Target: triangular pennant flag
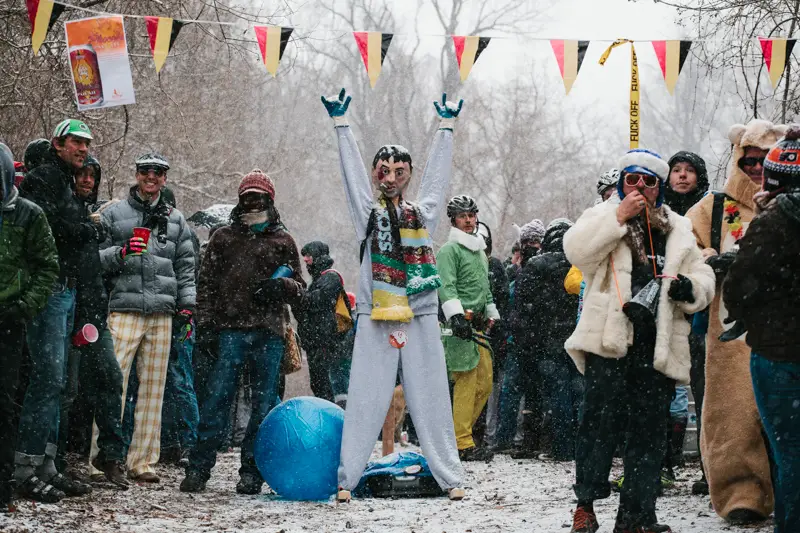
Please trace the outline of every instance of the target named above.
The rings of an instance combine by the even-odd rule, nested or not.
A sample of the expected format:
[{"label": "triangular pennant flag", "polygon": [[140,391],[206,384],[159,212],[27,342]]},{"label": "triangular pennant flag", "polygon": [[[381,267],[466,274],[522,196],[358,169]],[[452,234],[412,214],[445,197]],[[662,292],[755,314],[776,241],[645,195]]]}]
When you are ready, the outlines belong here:
[{"label": "triangular pennant flag", "polygon": [[673,40],[665,41],[653,41],[652,43],[667,86],[668,92],[674,95],[674,90],[680,73],[690,50],[693,41]]},{"label": "triangular pennant flag", "polygon": [[173,46],[178,34],[185,23],[179,20],[166,17],[145,16],[145,20],[149,37],[150,46],[154,59],[156,70],[158,73],[163,66],[170,51]]},{"label": "triangular pennant flag", "polygon": [[488,46],[491,38],[487,37],[473,36],[453,36],[457,61],[459,66],[460,76],[462,83],[466,80],[472,68],[485,48]]},{"label": "triangular pennant flag", "polygon": [[776,88],[783,73],[790,59],[791,53],[797,39],[784,39],[780,38],[772,39],[759,38],[763,54],[773,88]]},{"label": "triangular pennant flag", "polygon": [[279,63],[283,55],[289,39],[293,31],[293,28],[272,26],[254,26],[254,30],[256,35],[263,61],[268,71],[275,77],[278,69]]},{"label": "triangular pennant flag", "polygon": [[47,36],[47,34],[66,7],[60,4],[56,4],[51,0],[26,0],[29,18],[32,28],[32,47],[35,56]]},{"label": "triangular pennant flag", "polygon": [[393,37],[392,33],[370,32],[354,32],[354,36],[356,41],[369,76],[371,86],[373,89],[382,70],[382,65]]},{"label": "triangular pennant flag", "polygon": [[565,40],[550,40],[562,77],[567,95],[569,93],[577,76],[589,45],[589,41]]}]

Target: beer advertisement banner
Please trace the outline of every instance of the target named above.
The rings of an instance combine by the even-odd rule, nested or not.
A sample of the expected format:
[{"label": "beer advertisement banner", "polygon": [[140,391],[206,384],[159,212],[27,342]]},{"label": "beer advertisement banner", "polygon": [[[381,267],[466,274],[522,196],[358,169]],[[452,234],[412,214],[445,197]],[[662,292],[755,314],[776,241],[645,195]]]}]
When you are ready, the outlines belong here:
[{"label": "beer advertisement banner", "polygon": [[65,27],[69,62],[79,111],[131,104],[135,104],[135,99],[123,20],[122,16],[88,18],[66,22]]}]

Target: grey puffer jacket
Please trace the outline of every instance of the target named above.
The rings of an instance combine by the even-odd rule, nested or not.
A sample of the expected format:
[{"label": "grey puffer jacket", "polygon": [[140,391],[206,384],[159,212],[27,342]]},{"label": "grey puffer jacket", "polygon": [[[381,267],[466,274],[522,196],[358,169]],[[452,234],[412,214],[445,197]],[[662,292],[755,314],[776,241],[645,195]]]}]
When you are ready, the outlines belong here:
[{"label": "grey puffer jacket", "polygon": [[[184,309],[194,310],[196,294],[195,273],[195,254],[190,230],[184,217],[178,210],[168,206],[161,197],[155,206],[144,203],[136,194],[136,187],[132,187],[128,200],[120,202],[104,211],[101,215],[107,238],[100,248],[101,261],[105,275],[110,278],[111,289],[109,301],[109,312],[130,312],[148,315],[163,313],[171,314]],[[149,227],[152,231],[147,247],[147,252],[140,255],[128,255],[123,259],[121,255],[122,248],[133,235],[133,227]]]}]

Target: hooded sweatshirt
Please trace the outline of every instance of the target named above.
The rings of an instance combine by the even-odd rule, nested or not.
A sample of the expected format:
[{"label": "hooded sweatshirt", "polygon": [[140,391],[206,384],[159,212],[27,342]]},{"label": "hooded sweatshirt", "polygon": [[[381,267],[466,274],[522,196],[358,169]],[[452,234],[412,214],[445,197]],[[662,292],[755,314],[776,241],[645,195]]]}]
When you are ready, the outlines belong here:
[{"label": "hooded sweatshirt", "polygon": [[10,305],[18,306],[22,316],[17,318],[28,320],[37,315],[45,306],[59,273],[58,256],[55,243],[44,213],[40,208],[31,202],[19,197],[18,192],[14,185],[14,166],[10,151],[5,145],[0,144],[0,183],[3,195],[0,204],[0,308]]},{"label": "hooded sweatshirt", "polygon": [[697,187],[691,192],[684,194],[679,193],[673,190],[669,178],[665,183],[665,203],[675,212],[682,216],[686,214],[688,210],[702,199],[708,191],[709,186],[708,175],[705,162],[699,155],[686,151],[680,151],[673,155],[669,161],[670,172],[677,163],[682,162],[691,164],[695,169],[697,176]]}]

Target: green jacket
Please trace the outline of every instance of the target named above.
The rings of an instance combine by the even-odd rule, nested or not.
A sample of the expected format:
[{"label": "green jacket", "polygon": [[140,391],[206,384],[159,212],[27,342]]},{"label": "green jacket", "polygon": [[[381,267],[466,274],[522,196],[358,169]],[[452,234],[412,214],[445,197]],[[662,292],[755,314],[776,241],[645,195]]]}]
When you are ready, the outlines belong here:
[{"label": "green jacket", "polygon": [[12,187],[0,205],[0,306],[18,304],[22,310],[22,319],[29,320],[37,315],[45,306],[59,275],[58,255],[54,239],[44,212],[35,204],[18,196],[18,190]]},{"label": "green jacket", "polygon": [[[444,316],[448,320],[454,315],[463,313],[468,309],[476,313],[483,313],[489,318],[499,318],[490,289],[488,274],[488,260],[484,251],[485,244],[481,236],[467,234],[453,227],[450,232],[448,241],[437,253],[437,266],[442,282],[442,287],[438,290]],[[477,346],[474,342],[448,336],[442,338],[448,371],[452,372],[469,371],[476,367],[480,358]]]}]

